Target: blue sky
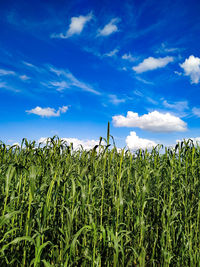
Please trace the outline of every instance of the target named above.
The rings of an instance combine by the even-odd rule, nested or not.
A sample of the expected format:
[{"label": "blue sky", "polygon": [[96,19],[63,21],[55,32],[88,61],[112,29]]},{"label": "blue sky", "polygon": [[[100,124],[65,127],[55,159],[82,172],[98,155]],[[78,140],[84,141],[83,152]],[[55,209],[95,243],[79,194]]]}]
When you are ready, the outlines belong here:
[{"label": "blue sky", "polygon": [[31,140],[40,140],[45,137],[51,137],[56,134],[60,137],[86,147],[97,142],[100,136],[106,136],[107,121],[111,122],[111,132],[118,147],[127,146],[132,149],[150,147],[157,144],[171,145],[184,138],[200,138],[200,101],[199,97],[200,81],[200,52],[199,48],[200,38],[200,5],[199,1],[157,1],[153,0],[141,1],[128,0],[124,1],[43,1],[8,1],[0,2],[0,96],[1,100],[0,109],[0,139],[8,144],[19,142],[25,137]]}]

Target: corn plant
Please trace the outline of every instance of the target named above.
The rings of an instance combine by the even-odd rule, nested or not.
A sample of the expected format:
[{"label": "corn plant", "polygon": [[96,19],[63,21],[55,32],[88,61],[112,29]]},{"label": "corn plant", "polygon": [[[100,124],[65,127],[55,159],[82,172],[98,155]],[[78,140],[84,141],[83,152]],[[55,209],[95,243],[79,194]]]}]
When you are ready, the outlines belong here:
[{"label": "corn plant", "polygon": [[108,132],[105,146],[100,138],[99,145],[88,151],[82,149],[74,150],[72,144],[67,144],[56,136],[48,139],[45,145],[38,145],[23,138],[21,146],[7,146],[1,142],[0,147],[0,266],[116,266],[200,266],[200,147],[193,144],[192,140],[181,142],[173,148],[165,148],[158,146],[149,151],[145,150],[138,150],[134,152],[123,149],[119,152],[115,146],[111,147],[110,142],[111,138],[108,124]]}]

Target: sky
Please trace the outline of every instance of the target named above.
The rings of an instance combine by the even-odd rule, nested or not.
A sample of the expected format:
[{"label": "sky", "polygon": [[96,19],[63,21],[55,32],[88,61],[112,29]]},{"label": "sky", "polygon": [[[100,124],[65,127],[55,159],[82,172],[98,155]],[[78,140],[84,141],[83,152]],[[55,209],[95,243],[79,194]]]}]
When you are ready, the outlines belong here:
[{"label": "sky", "polygon": [[81,144],[87,149],[97,144],[100,136],[106,137],[108,120],[111,126],[111,133],[118,148],[126,147],[134,150],[140,148],[150,148],[159,144],[167,146],[173,145],[179,140],[187,139],[200,140],[200,99],[199,95],[200,85],[200,2],[193,0],[165,0],[161,1],[151,0],[142,1],[130,0],[120,1],[52,0],[46,0],[12,1],[0,1],[0,136],[0,140],[8,144],[20,143],[23,138],[39,142],[49,137],[56,135],[77,146]]}]

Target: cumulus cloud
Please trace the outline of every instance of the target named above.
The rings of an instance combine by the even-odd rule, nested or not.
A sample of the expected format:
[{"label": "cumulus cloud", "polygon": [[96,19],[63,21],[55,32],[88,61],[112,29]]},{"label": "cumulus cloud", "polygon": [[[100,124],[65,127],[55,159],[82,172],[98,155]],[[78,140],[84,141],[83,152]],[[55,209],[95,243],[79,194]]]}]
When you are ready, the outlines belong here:
[{"label": "cumulus cloud", "polygon": [[180,66],[184,71],[186,76],[189,76],[191,80],[191,83],[195,83],[195,84],[199,83],[200,77],[200,58],[196,57],[195,58],[192,54],[190,57],[183,62]]},{"label": "cumulus cloud", "polygon": [[73,17],[71,18],[71,22],[69,26],[69,28],[66,33],[54,34],[50,36],[53,38],[58,38],[65,39],[70,37],[74,35],[80,35],[83,30],[86,24],[87,23],[91,20],[93,16],[92,17],[92,12],[91,12],[85,16],[81,15],[78,17]]},{"label": "cumulus cloud", "polygon": [[187,124],[182,120],[180,118],[170,114],[171,113],[161,113],[157,111],[150,112],[141,116],[137,115],[139,114],[131,111],[128,111],[126,117],[125,117],[121,115],[114,116],[112,117],[114,126],[119,127],[137,127],[141,129],[146,130],[153,132],[172,132],[176,131],[180,132],[188,130],[187,129]]},{"label": "cumulus cloud", "polygon": [[25,111],[30,114],[34,114],[42,117],[59,117],[61,113],[66,113],[66,111],[67,111],[69,107],[67,106],[59,107],[59,109],[57,111],[53,108],[48,107],[46,108],[42,108],[38,106],[36,108],[29,110]]},{"label": "cumulus cloud", "polygon": [[141,73],[159,68],[165,67],[168,63],[173,62],[173,57],[167,56],[166,57],[160,58],[149,57],[143,60],[138,66],[134,66],[132,69],[137,73]]},{"label": "cumulus cloud", "polygon": [[132,131],[131,131],[129,136],[127,136],[126,141],[126,143],[129,149],[133,150],[142,149],[151,149],[157,145],[154,141],[147,139],[139,138],[136,134],[136,132]]},{"label": "cumulus cloud", "polygon": [[119,22],[119,18],[114,18],[106,25],[105,25],[103,29],[99,29],[98,32],[98,36],[108,36],[112,34],[113,33],[118,31],[118,28],[116,24]]},{"label": "cumulus cloud", "polygon": [[[64,141],[68,143],[66,144],[69,144],[69,146],[72,142],[73,144],[73,148],[76,150],[80,148],[81,148],[81,145],[85,150],[89,150],[91,149],[95,147],[93,146],[99,145],[99,140],[93,140],[95,139],[88,140],[90,139],[83,140],[75,138],[60,138]],[[43,143],[45,144],[48,140],[49,139],[45,137],[41,137],[38,141],[38,143]],[[105,142],[102,142],[103,145],[105,145]]]}]

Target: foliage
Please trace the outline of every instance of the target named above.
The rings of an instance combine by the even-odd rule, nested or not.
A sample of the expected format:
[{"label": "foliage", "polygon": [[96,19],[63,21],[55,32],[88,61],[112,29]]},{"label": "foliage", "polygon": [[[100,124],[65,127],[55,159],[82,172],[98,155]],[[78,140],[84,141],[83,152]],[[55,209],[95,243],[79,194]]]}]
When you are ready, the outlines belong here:
[{"label": "foliage", "polygon": [[100,144],[90,151],[80,150],[74,151],[72,145],[68,145],[57,137],[51,138],[45,146],[36,146],[35,142],[29,142],[24,138],[21,147],[15,146],[9,147],[1,142],[0,147],[0,266],[165,266],[199,266],[200,254],[200,149],[193,144],[191,140],[180,143],[174,148],[165,148],[164,152],[160,153],[161,145],[150,151],[139,150],[134,153],[124,150],[118,151],[115,147],[109,150],[109,133],[106,147]]}]

